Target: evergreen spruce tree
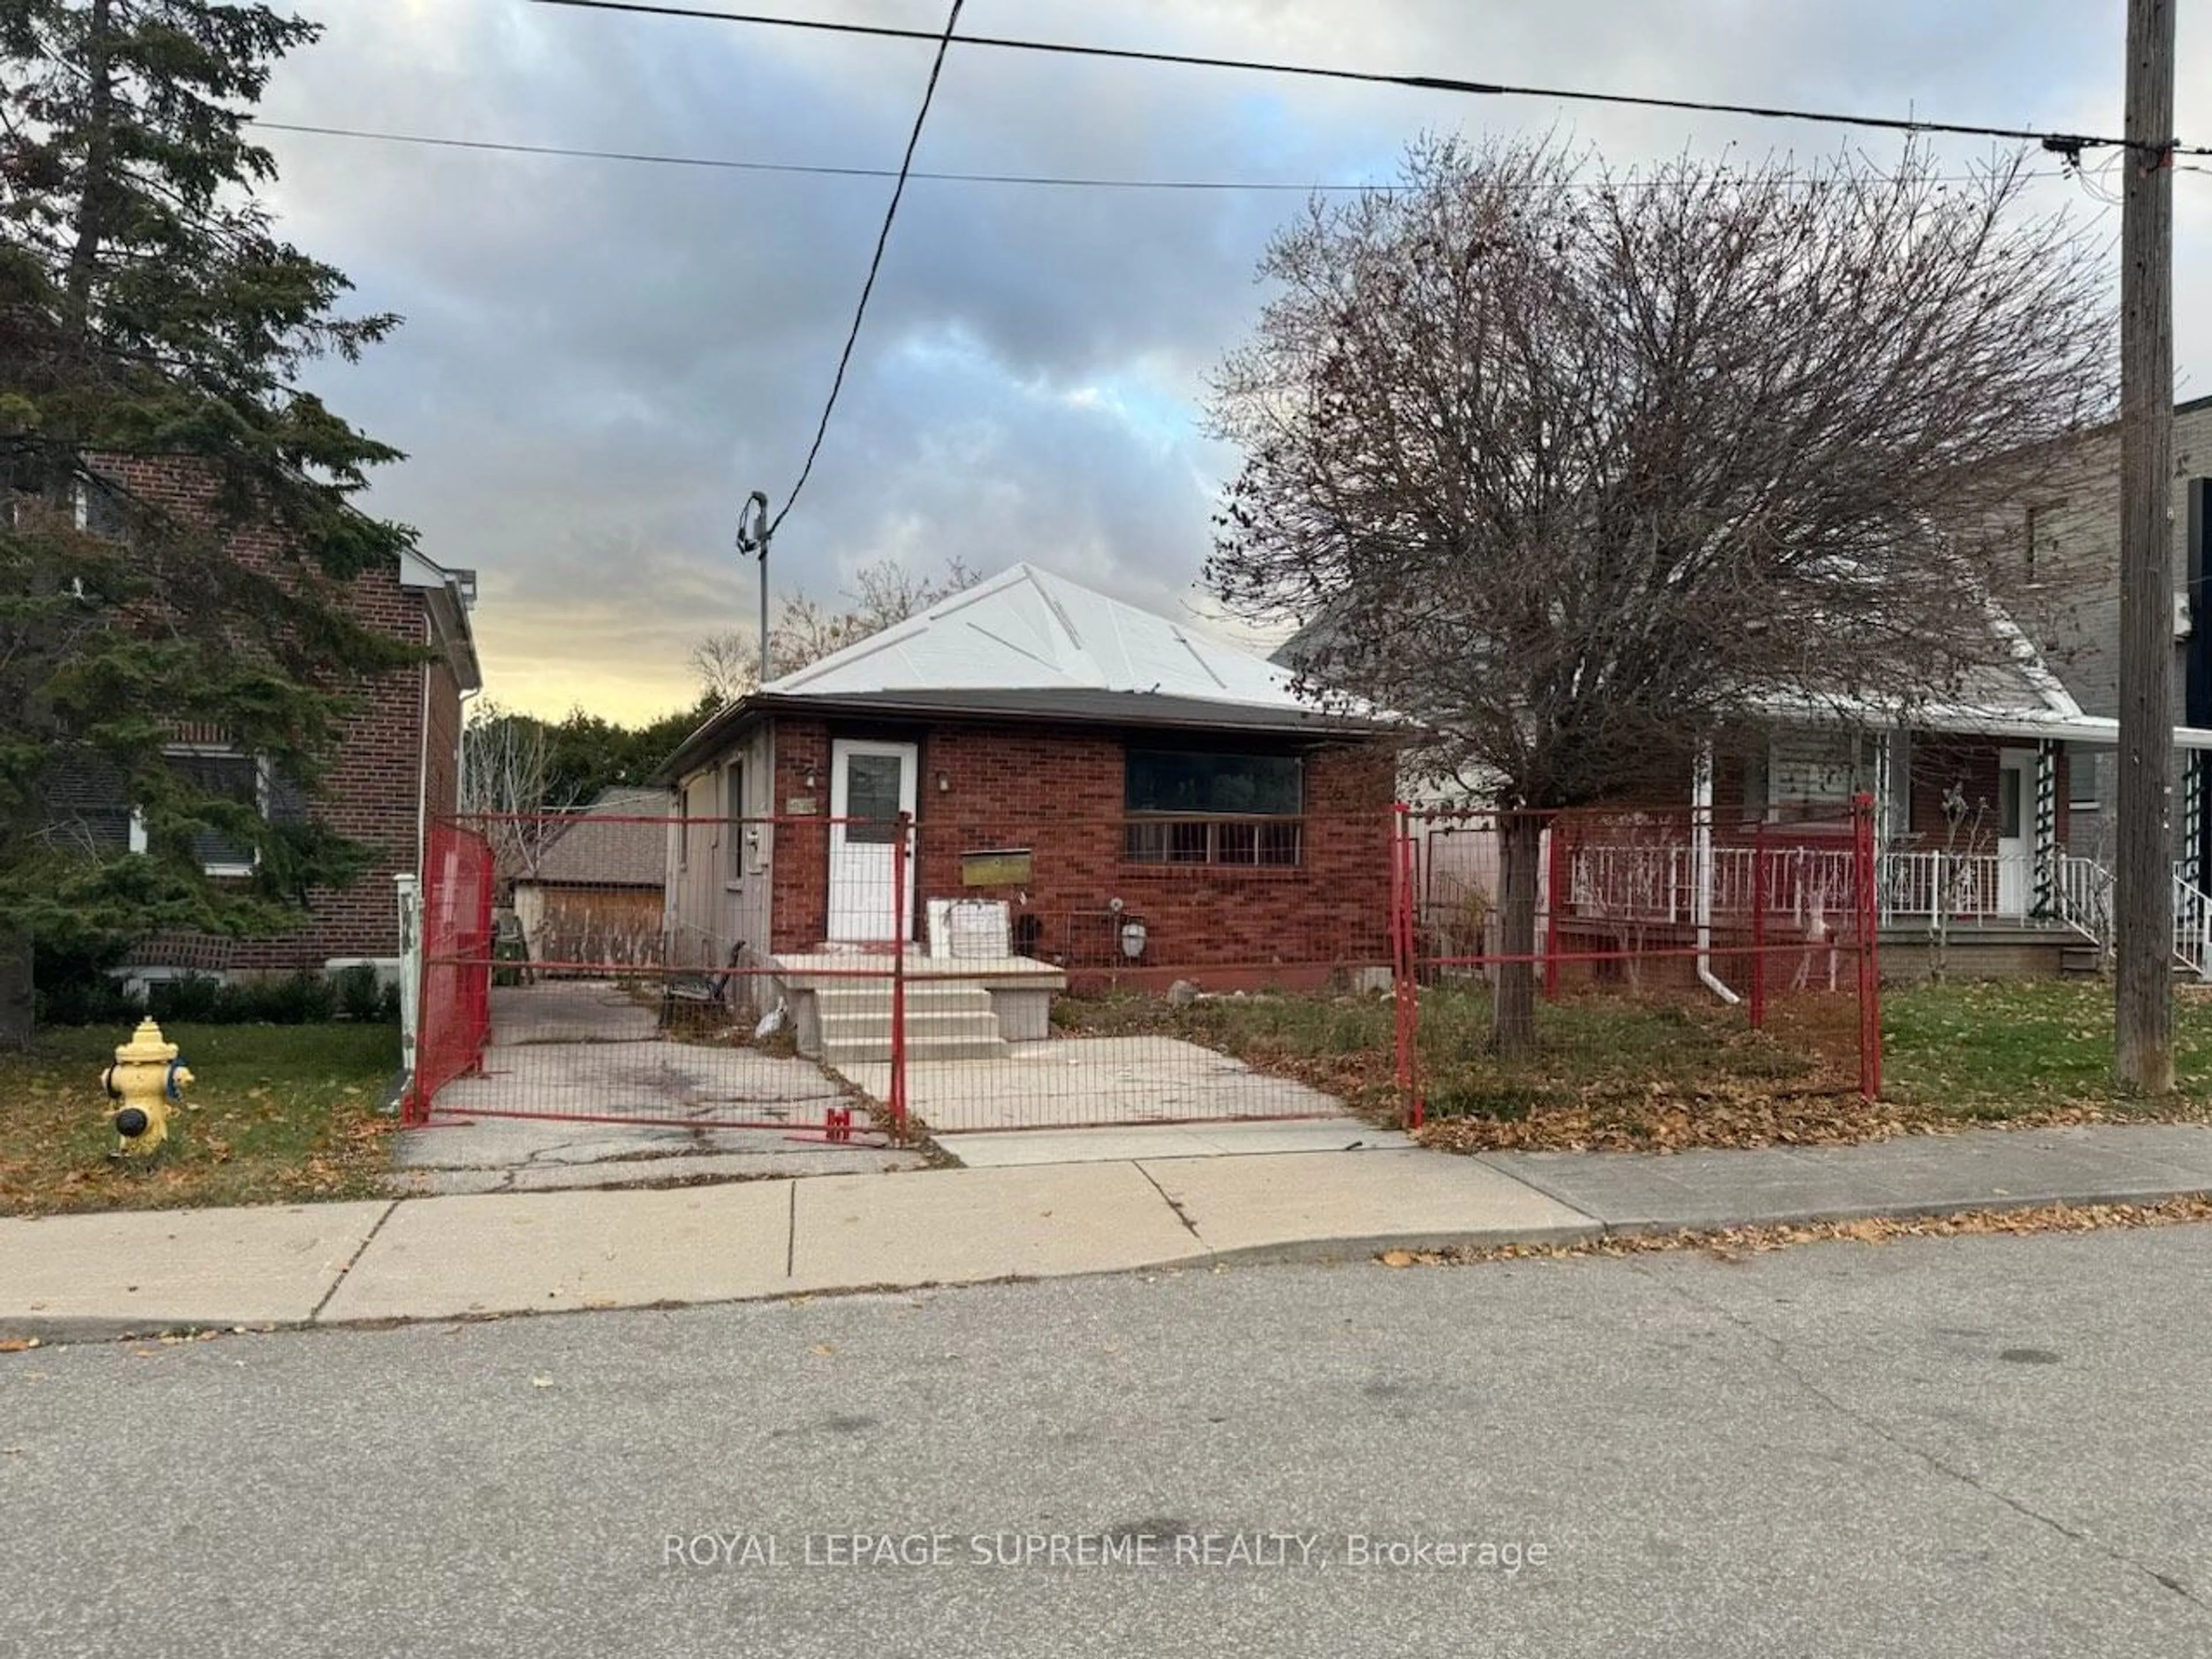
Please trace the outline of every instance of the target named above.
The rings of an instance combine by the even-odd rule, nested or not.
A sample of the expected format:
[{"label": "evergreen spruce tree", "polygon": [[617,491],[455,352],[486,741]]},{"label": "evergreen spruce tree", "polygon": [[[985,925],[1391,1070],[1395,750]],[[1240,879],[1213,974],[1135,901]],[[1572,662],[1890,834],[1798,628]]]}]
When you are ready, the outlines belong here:
[{"label": "evergreen spruce tree", "polygon": [[[398,453],[353,428],[301,384],[304,368],[329,355],[349,360],[396,325],[391,315],[342,316],[345,277],[283,241],[255,193],[275,176],[272,157],[246,137],[246,120],[276,62],[317,37],[318,26],[259,6],[202,0],[0,0],[0,1042],[26,1039],[37,954],[83,954],[164,929],[262,933],[299,922],[309,888],[350,879],[366,854],[296,811],[264,814],[270,793],[306,799],[329,758],[340,720],[367,678],[421,655],[349,615],[348,580],[397,558],[412,533],[351,507],[369,469]],[[259,761],[260,781],[236,769],[180,768],[166,750],[180,732],[213,730]],[[251,878],[211,880],[202,870],[210,838],[252,850]],[[155,477],[187,481],[184,494],[148,486]]]}]

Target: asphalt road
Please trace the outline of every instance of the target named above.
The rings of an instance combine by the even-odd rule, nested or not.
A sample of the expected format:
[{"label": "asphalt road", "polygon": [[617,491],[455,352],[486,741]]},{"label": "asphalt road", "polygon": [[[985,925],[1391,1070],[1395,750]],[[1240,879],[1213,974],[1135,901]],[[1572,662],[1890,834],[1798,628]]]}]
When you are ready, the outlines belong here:
[{"label": "asphalt road", "polygon": [[[2212,1372],[2212,1229],[1806,1248],[1731,1265],[1692,1255],[1425,1269],[1261,1267],[766,1305],[40,1350],[0,1360],[0,1652],[33,1654],[1391,1655],[2212,1654],[2212,1454],[2203,1392]],[[904,1564],[847,1565],[854,1534],[895,1535]]]}]

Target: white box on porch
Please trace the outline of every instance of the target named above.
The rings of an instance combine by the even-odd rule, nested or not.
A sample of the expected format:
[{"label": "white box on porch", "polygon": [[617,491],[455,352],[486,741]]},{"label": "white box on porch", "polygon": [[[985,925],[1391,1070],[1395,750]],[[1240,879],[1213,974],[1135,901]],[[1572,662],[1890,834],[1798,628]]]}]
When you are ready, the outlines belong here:
[{"label": "white box on porch", "polygon": [[1010,908],[1006,901],[932,898],[926,902],[928,954],[933,959],[999,959],[1012,956]]}]

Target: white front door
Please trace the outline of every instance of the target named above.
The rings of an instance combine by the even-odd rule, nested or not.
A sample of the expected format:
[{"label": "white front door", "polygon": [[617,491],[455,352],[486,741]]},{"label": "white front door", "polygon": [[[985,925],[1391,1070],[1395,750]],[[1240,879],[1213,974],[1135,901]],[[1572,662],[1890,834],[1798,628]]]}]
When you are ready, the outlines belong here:
[{"label": "white front door", "polygon": [[2001,756],[1996,817],[1997,860],[1995,909],[2002,917],[2022,917],[2027,914],[2033,873],[2033,811],[2035,758],[2032,752],[2006,750]]},{"label": "white front door", "polygon": [[913,848],[908,842],[905,880],[894,893],[897,815],[915,811],[918,750],[913,744],[839,739],[832,742],[827,938],[837,941],[884,942],[906,939],[910,932]]}]

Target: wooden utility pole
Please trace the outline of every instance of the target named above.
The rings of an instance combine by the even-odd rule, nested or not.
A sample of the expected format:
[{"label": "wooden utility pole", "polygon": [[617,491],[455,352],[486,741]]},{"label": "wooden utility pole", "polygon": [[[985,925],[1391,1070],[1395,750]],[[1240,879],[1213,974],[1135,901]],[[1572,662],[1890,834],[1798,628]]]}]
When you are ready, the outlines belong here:
[{"label": "wooden utility pole", "polygon": [[2122,246],[2121,636],[2116,914],[2116,1062],[2121,1087],[2142,1094],[2164,1094],[2173,1088],[2172,756],[2172,583],[2171,517],[2172,486],[2172,198],[2175,34],[2174,0],[2128,0]]}]

